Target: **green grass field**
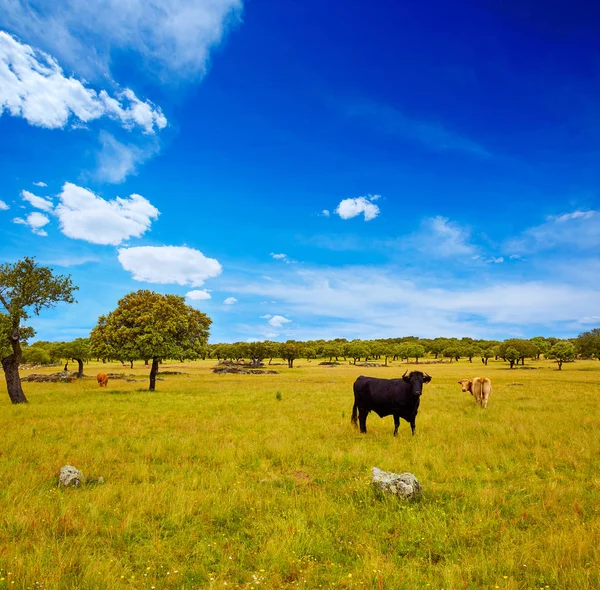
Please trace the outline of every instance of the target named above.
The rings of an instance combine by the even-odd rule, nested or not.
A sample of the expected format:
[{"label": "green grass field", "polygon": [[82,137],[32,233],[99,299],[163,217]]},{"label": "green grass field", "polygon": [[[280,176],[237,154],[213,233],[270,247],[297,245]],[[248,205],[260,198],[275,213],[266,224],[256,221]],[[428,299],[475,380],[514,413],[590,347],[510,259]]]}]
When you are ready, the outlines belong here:
[{"label": "green grass field", "polygon": [[[369,415],[367,435],[361,435],[350,425],[353,380],[361,374],[392,378],[405,372],[405,365],[367,369],[346,365],[330,368],[303,360],[293,369],[276,365],[279,375],[218,375],[211,372],[214,361],[164,365],[163,369],[185,371],[185,375],[166,375],[153,393],[147,392],[147,369],[139,362],[135,369],[91,363],[85,367],[89,378],[70,384],[25,383],[29,405],[11,406],[3,382],[0,403],[0,588],[296,588],[527,588],[600,589],[600,361],[568,363],[560,373],[552,362],[530,360],[525,369],[509,370],[503,362],[427,365],[434,381],[424,389],[415,438],[404,420],[397,438],[393,438],[393,419]],[[421,501],[409,503],[376,495],[370,484],[372,466],[396,472],[412,471],[425,489]],[[456,382],[482,373],[492,378],[494,388],[487,411],[481,410]],[[92,478],[105,477],[105,484],[90,483],[78,489],[57,489],[57,471],[68,462]],[[136,374],[137,382],[110,380],[107,389],[99,389],[94,376],[99,370]]]}]

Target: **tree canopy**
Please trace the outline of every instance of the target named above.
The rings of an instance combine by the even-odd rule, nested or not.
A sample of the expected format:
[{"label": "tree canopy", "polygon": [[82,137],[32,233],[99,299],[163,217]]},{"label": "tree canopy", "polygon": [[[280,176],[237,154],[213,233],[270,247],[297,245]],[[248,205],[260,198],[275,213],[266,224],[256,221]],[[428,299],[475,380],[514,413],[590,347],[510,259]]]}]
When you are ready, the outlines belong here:
[{"label": "tree canopy", "polygon": [[51,268],[38,265],[33,258],[26,257],[14,263],[0,264],[0,358],[6,377],[8,393],[12,403],[26,403],[27,400],[22,389],[18,370],[22,355],[21,343],[34,335],[33,329],[23,324],[32,314],[39,315],[43,309],[50,308],[61,302],[71,303],[75,301],[73,294],[78,288],[72,282],[70,276],[54,275]]},{"label": "tree canopy", "polygon": [[152,359],[152,366],[150,374],[150,391],[154,390],[159,361],[166,358],[193,359],[201,355],[208,338],[211,321],[207,315],[192,307],[185,304],[184,297],[169,294],[164,295],[148,290],[138,290],[127,295],[119,301],[116,309],[105,316],[101,316],[91,335],[94,350],[103,350],[109,358]]}]

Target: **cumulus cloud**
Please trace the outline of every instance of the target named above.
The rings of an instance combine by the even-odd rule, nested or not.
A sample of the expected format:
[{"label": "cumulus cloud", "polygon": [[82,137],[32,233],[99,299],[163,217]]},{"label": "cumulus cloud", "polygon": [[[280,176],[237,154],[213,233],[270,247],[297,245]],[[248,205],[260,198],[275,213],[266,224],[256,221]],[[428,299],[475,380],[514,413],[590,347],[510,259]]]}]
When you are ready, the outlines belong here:
[{"label": "cumulus cloud", "polygon": [[364,220],[369,221],[374,219],[379,215],[380,211],[379,207],[372,202],[377,199],[380,195],[370,195],[354,198],[350,198],[342,200],[334,211],[339,217],[345,220],[353,218],[361,214],[364,214]]},{"label": "cumulus cloud", "polygon": [[272,326],[276,328],[280,328],[284,326],[285,324],[290,323],[293,321],[277,314],[269,319],[268,323]]},{"label": "cumulus cloud", "polygon": [[206,72],[209,62],[209,54],[224,38],[228,30],[240,23],[243,4],[242,0],[107,0],[99,2],[84,0],[63,0],[56,2],[45,0],[11,0],[3,3],[3,17],[10,29],[58,56],[72,68],[88,78],[108,76],[110,68],[111,53],[121,50],[141,56],[146,70],[165,78],[200,77]]},{"label": "cumulus cloud", "polygon": [[159,211],[146,199],[140,195],[134,194],[127,198],[117,197],[113,200],[108,201],[96,195],[91,191],[71,183],[65,183],[59,197],[60,202],[55,209],[55,213],[59,220],[62,233],[68,237],[87,241],[95,244],[108,245],[117,245],[132,237],[139,237],[148,230],[153,219],[158,217]]},{"label": "cumulus cloud", "polygon": [[196,301],[207,300],[211,299],[210,293],[206,290],[192,290],[185,294],[186,298]]},{"label": "cumulus cloud", "polygon": [[0,117],[5,111],[10,115],[23,118],[31,125],[52,129],[63,128],[71,121],[81,125],[105,116],[118,121],[126,129],[138,127],[148,134],[167,126],[167,121],[160,108],[148,101],[140,101],[132,90],[126,89],[111,97],[104,89],[99,92],[86,86],[78,79],[66,76],[57,61],[51,56],[20,42],[5,32],[0,31]]},{"label": "cumulus cloud", "polygon": [[271,319],[272,317],[272,315],[270,314],[266,314],[262,316],[260,316],[260,319]]},{"label": "cumulus cloud", "polygon": [[45,187],[49,186],[44,182],[40,181],[38,182],[33,182],[33,185],[39,187]]},{"label": "cumulus cloud", "polygon": [[53,203],[49,198],[40,197],[24,189],[21,193],[21,197],[27,202],[35,208],[48,212],[52,211],[54,207]]},{"label": "cumulus cloud", "polygon": [[32,212],[25,217],[27,218],[14,218],[13,221],[14,223],[28,226],[32,231],[35,234],[42,236],[47,236],[47,232],[41,228],[47,225],[51,220],[45,215],[41,213],[37,212]]},{"label": "cumulus cloud", "polygon": [[130,175],[137,173],[138,166],[142,164],[159,152],[159,145],[155,142],[148,143],[144,146],[139,146],[131,144],[126,144],[119,141],[112,135],[108,132],[102,131],[100,134],[100,140],[102,147],[97,156],[97,162],[98,166],[94,176],[100,180],[111,183],[121,183]]},{"label": "cumulus cloud", "polygon": [[10,208],[9,205],[4,202],[5,201],[0,200],[0,211],[7,210]]},{"label": "cumulus cloud", "polygon": [[538,252],[556,249],[589,250],[597,249],[600,244],[600,210],[578,211],[548,217],[544,223],[526,230],[519,237],[509,240],[506,245],[506,249],[517,254]]},{"label": "cumulus cloud", "polygon": [[157,247],[147,246],[123,248],[118,249],[118,259],[124,269],[132,273],[132,279],[139,281],[161,284],[175,284],[199,287],[203,285],[205,280],[219,276],[223,270],[220,264],[216,259],[206,257],[200,251],[184,246],[163,246]]},{"label": "cumulus cloud", "polygon": [[228,305],[232,305],[237,303],[239,301],[234,297],[227,297],[223,302],[223,304]]},{"label": "cumulus cloud", "polygon": [[321,215],[325,217],[329,217],[330,215],[330,211],[326,209],[324,209],[323,211],[322,209]]}]

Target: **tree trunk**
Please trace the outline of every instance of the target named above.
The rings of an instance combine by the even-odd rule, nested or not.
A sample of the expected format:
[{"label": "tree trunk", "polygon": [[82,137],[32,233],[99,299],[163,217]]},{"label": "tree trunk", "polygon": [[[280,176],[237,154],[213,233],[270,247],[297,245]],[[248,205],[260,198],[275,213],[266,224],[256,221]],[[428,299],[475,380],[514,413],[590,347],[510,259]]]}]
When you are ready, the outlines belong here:
[{"label": "tree trunk", "polygon": [[12,403],[15,404],[28,402],[24,394],[21,383],[19,373],[19,366],[22,354],[19,338],[20,339],[19,331],[17,325],[13,330],[10,340],[13,353],[7,357],[3,358],[1,361],[5,374],[8,393]]},{"label": "tree trunk", "polygon": [[133,365],[134,361],[132,359],[130,362],[130,368],[133,369]]},{"label": "tree trunk", "polygon": [[157,372],[158,374],[159,363],[159,359],[157,358],[153,358],[152,361],[151,369],[150,374],[150,380],[149,391],[155,391],[156,380]]},{"label": "tree trunk", "polygon": [[148,366],[149,364],[149,363],[148,359],[145,359],[144,362],[145,366]]},{"label": "tree trunk", "polygon": [[562,360],[557,360],[559,370],[562,370],[562,366],[563,362]]},{"label": "tree trunk", "polygon": [[63,369],[64,372],[67,372],[68,368],[68,360],[65,364],[65,365]]},{"label": "tree trunk", "polygon": [[84,373],[84,364],[82,359],[74,359],[78,364],[78,369],[77,378],[82,378]]},{"label": "tree trunk", "polygon": [[510,369],[513,369],[515,361],[513,360],[508,361],[510,362]]},{"label": "tree trunk", "polygon": [[470,357],[469,360],[470,363],[472,363],[472,357]]},{"label": "tree trunk", "polygon": [[293,368],[293,365],[294,359],[288,359],[288,366],[289,368]]}]

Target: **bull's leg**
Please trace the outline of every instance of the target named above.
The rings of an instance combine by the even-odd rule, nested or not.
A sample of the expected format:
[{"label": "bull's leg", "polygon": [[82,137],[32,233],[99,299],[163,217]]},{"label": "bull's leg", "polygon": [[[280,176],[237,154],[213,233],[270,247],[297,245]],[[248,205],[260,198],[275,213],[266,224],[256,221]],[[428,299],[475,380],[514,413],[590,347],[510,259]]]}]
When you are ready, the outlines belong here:
[{"label": "bull's leg", "polygon": [[415,419],[413,419],[410,423],[411,428],[412,432],[413,437],[414,436],[416,431],[416,426]]},{"label": "bull's leg", "polygon": [[363,407],[359,407],[359,419],[360,431],[361,433],[365,433],[367,432],[366,425],[366,421],[368,413],[367,409]]},{"label": "bull's leg", "polygon": [[397,436],[400,422],[400,416],[398,415],[394,415],[394,425],[395,427],[394,432],[394,436]]}]

